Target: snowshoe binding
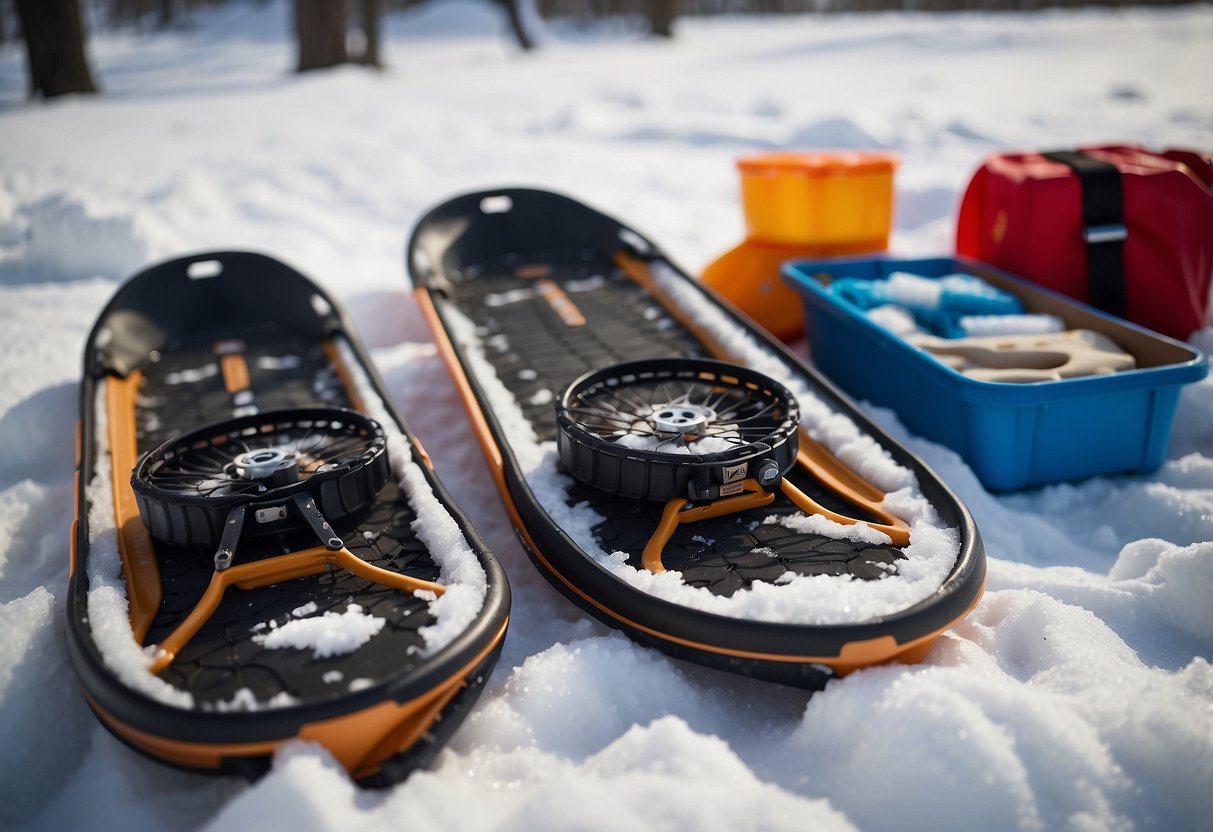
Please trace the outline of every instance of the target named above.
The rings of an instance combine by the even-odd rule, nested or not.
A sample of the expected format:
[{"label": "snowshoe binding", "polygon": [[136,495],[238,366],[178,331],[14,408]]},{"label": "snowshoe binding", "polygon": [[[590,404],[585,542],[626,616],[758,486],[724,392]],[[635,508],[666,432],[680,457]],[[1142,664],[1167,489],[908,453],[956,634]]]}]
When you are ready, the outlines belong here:
[{"label": "snowshoe binding", "polygon": [[510,516],[532,560],[554,587],[595,617],[670,655],[722,669],[812,689],[861,666],[922,658],[940,634],[975,606],[984,586],[985,562],[981,540],[967,509],[926,466],[867,419],[830,382],[703,285],[682,273],[648,240],[615,220],[563,196],[537,190],[509,189],[460,196],[430,211],[413,233],[407,257],[418,301],[459,390]]},{"label": "snowshoe binding", "polygon": [[113,297],[88,339],[82,388],[77,501],[68,607],[68,651],[96,716],[122,741],[162,761],[202,771],[258,774],[266,769],[275,746],[294,737],[319,741],[364,785],[390,785],[429,760],[468,712],[500,653],[510,595],[504,573],[429,468],[425,453],[396,414],[349,323],[333,299],[297,272],[270,258],[250,253],[215,253],[169,261],[136,275]]}]

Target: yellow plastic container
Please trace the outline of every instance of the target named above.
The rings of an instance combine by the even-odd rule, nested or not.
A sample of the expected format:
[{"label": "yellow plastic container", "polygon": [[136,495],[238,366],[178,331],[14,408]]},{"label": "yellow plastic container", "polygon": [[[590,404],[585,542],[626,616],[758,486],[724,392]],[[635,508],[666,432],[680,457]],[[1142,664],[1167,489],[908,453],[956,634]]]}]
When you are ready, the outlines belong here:
[{"label": "yellow plastic container", "polygon": [[804,330],[799,296],[780,281],[779,264],[790,259],[868,253],[886,250],[892,222],[893,175],[899,159],[891,153],[865,151],[769,152],[738,159],[748,239],[708,266],[701,278],[779,338],[793,340]]},{"label": "yellow plastic container", "polygon": [[898,158],[888,152],[839,152],[776,152],[741,158],[737,163],[741,173],[743,206],[749,239],[770,244],[795,245],[843,246],[853,251],[857,245],[872,250],[887,248],[892,216],[893,177]]}]

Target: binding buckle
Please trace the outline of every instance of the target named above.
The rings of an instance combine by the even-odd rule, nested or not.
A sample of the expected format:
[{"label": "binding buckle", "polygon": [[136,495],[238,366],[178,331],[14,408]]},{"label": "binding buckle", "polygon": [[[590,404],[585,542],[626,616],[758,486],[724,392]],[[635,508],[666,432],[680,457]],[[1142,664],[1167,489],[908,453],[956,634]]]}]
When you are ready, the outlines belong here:
[{"label": "binding buckle", "polygon": [[1128,237],[1127,227],[1122,223],[1091,226],[1083,228],[1083,238],[1087,244],[1097,244],[1123,241]]}]

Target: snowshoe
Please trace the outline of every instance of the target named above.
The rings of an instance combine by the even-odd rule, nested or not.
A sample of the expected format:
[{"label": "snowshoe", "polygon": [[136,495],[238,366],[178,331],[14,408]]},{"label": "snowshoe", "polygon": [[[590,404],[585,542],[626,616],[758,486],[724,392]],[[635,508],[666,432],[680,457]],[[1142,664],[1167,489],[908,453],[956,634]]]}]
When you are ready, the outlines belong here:
[{"label": "snowshoe", "polygon": [[123,742],[159,760],[196,770],[257,775],[266,769],[275,746],[293,737],[320,742],[364,785],[390,785],[429,760],[467,714],[497,658],[506,628],[510,592],[504,573],[431,470],[426,454],[397,414],[338,303],[302,275],[269,257],[248,253],[214,253],[179,259],[147,269],[126,282],[104,310],[86,343],[79,424],[77,502],[67,606],[69,655],[95,715]]},{"label": "snowshoe", "polygon": [[967,509],[925,465],[868,420],[829,381],[700,283],[687,277],[642,235],[573,200],[538,190],[509,189],[458,196],[421,219],[409,245],[408,260],[418,302],[460,392],[502,498],[530,557],[553,586],[597,619],[673,656],[731,671],[812,689],[861,666],[923,657],[939,635],[975,606],[983,590],[986,559],[978,532]]}]

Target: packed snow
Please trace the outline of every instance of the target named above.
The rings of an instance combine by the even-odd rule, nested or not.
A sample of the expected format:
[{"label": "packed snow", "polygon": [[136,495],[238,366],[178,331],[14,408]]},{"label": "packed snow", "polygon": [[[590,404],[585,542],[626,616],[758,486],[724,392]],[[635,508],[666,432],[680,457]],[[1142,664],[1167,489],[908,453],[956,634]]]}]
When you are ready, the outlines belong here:
[{"label": "packed snow", "polygon": [[89,582],[87,609],[94,640],[103,659],[112,672],[128,686],[161,702],[185,709],[194,707],[194,696],[171,685],[149,671],[155,653],[153,647],[142,647],[136,642],[130,624],[127,589],[122,573],[117,524],[114,516],[113,473],[109,455],[108,418],[105,404],[106,382],[97,385],[94,406],[98,458],[92,481],[87,485],[89,542],[88,578]]},{"label": "packed snow", "polygon": [[[891,410],[864,409],[930,464],[972,509],[990,556],[988,593],[970,617],[944,634],[922,665],[865,669],[810,694],[681,663],[634,644],[587,618],[546,584],[517,544],[453,387],[409,293],[401,259],[406,232],[426,209],[456,192],[513,183],[549,187],[579,197],[643,230],[693,273],[743,236],[734,158],[753,149],[822,146],[891,148],[901,154],[893,248],[910,256],[950,252],[958,193],[983,155],[994,150],[1122,140],[1213,149],[1212,8],[993,14],[680,19],[672,44],[607,31],[551,29],[536,54],[521,56],[505,37],[501,14],[484,0],[445,0],[387,17],[382,74],[352,67],[296,78],[285,3],[233,4],[193,16],[189,27],[155,35],[96,32],[89,46],[105,96],[27,105],[20,48],[0,45],[0,345],[5,378],[0,393],[0,827],[19,829],[607,829],[1191,829],[1209,825],[1213,802],[1213,379],[1183,391],[1167,459],[1156,472],[1051,485],[1020,494],[990,495],[955,452],[907,433]],[[65,657],[63,622],[80,352],[89,326],[120,280],[152,260],[214,248],[251,248],[282,256],[346,302],[391,394],[430,453],[440,475],[507,568],[515,601],[501,661],[476,709],[432,766],[387,792],[363,794],[320,747],[290,743],[259,783],[187,774],[144,759],[111,737],[90,713]],[[1209,352],[1213,330],[1192,339]]]},{"label": "packed snow", "polygon": [[414,594],[429,601],[429,611],[436,621],[417,630],[425,642],[423,655],[432,655],[465,631],[482,608],[487,591],[487,576],[460,527],[434,492],[414,458],[412,446],[397,426],[347,341],[338,337],[336,344],[366,413],[383,427],[387,440],[388,454],[395,474],[417,515],[412,527],[440,570],[439,580],[446,588],[439,598],[430,590],[416,590]]},{"label": "packed snow", "polygon": [[314,658],[319,659],[351,653],[363,645],[382,629],[385,623],[384,619],[366,613],[359,604],[351,604],[342,612],[328,611],[318,616],[296,613],[292,619],[263,635],[253,636],[254,641],[268,649],[292,648],[311,651]]},{"label": "packed snow", "polygon": [[201,703],[201,709],[205,711],[228,712],[248,712],[287,707],[298,704],[299,700],[287,692],[282,691],[265,701],[258,700],[254,692],[249,688],[245,687],[237,690],[230,700],[222,701]]}]

